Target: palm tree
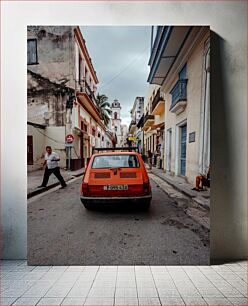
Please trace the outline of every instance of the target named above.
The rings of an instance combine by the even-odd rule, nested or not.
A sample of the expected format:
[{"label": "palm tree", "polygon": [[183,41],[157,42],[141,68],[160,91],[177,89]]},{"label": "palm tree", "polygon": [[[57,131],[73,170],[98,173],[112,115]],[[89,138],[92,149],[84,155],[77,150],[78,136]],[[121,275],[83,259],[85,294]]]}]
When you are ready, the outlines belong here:
[{"label": "palm tree", "polygon": [[101,96],[98,92],[96,101],[97,103],[97,108],[103,121],[106,126],[108,125],[110,119],[109,115],[111,114],[111,110],[109,109],[110,105],[108,102],[108,98],[107,96],[103,94]]}]

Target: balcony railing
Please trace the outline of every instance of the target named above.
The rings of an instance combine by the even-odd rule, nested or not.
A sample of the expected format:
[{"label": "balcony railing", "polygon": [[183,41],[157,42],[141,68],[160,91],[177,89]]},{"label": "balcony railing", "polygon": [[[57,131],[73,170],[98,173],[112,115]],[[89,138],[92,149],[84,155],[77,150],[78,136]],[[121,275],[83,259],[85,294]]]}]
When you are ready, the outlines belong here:
[{"label": "balcony railing", "polygon": [[161,93],[160,89],[159,89],[156,94],[152,102],[152,111],[156,108],[157,104],[161,101],[164,101],[164,99],[165,98],[161,97]]},{"label": "balcony railing", "polygon": [[82,81],[80,82],[79,80],[78,85],[80,88],[80,92],[85,93],[86,93],[91,100],[95,105],[97,104],[95,95],[93,91],[91,89],[87,82]]},{"label": "balcony railing", "polygon": [[147,113],[146,114],[144,118],[144,126],[148,120],[153,120],[154,122],[154,115],[151,115]]},{"label": "balcony railing", "polygon": [[180,101],[187,101],[187,79],[179,79],[173,88],[170,93],[172,96],[172,100],[170,109],[171,109]]}]

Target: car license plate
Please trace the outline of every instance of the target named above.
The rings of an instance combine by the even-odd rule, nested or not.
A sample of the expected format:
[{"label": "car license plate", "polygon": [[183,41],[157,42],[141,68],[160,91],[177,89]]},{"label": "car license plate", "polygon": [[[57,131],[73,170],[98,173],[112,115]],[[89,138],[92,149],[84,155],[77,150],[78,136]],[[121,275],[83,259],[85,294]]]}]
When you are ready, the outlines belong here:
[{"label": "car license plate", "polygon": [[121,190],[128,190],[128,185],[106,185],[102,188],[105,190],[118,190],[116,191]]}]

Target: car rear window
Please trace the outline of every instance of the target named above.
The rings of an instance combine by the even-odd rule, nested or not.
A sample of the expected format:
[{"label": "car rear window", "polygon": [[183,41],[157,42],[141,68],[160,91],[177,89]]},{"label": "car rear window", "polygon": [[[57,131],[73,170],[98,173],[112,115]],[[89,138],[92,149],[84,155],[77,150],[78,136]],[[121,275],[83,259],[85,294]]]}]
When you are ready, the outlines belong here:
[{"label": "car rear window", "polygon": [[138,159],[136,155],[121,155],[115,154],[117,155],[107,155],[95,156],[93,161],[92,166],[93,169],[106,168],[139,168],[140,166]]}]

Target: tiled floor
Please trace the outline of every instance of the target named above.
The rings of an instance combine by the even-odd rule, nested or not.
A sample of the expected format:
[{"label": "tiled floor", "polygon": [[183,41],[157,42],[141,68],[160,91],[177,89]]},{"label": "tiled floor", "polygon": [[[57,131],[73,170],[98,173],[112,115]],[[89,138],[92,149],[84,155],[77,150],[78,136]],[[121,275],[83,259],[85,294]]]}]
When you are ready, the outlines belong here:
[{"label": "tiled floor", "polygon": [[27,266],[26,261],[1,261],[1,305],[108,305],[198,305],[247,305],[247,262],[237,262],[232,264],[205,266],[84,266]]}]

